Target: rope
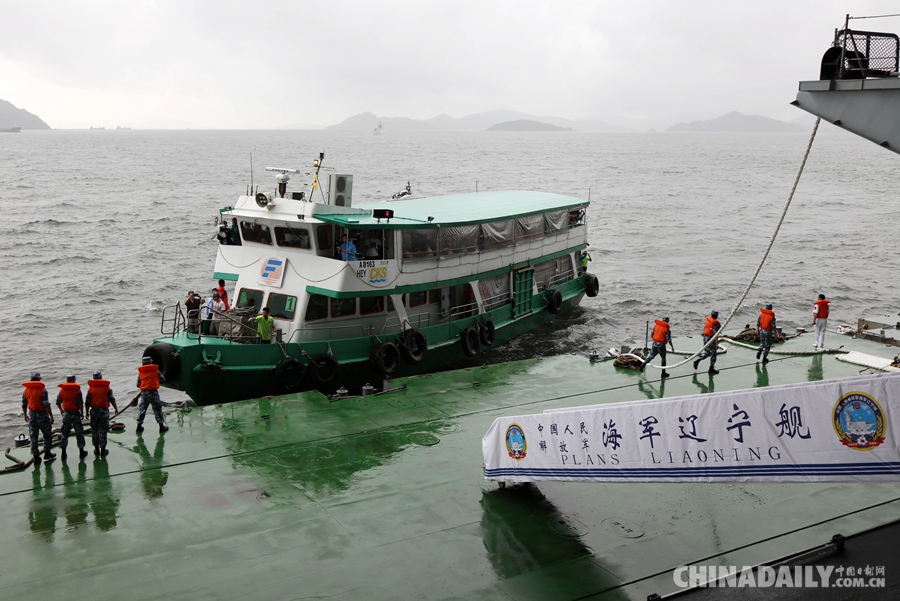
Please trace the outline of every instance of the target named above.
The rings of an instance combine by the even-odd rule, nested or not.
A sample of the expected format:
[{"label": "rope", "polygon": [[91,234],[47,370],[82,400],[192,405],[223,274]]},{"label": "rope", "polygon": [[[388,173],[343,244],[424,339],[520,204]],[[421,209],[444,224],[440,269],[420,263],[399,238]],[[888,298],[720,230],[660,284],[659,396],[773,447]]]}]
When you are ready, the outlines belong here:
[{"label": "rope", "polygon": [[[719,331],[724,331],[725,329],[742,305],[762,269],[776,239],[791,203],[809,155],[821,119],[817,117],[803,158],[790,193],[773,234],[756,270],[730,315],[721,326]],[[683,361],[674,365],[665,367],[647,364],[651,367],[662,370],[677,368],[690,362],[709,346],[717,343],[718,336],[713,336],[707,343],[692,355]]]},{"label": "rope", "polygon": [[[782,351],[770,350],[770,354],[776,355],[799,356],[810,356],[822,354],[843,354],[851,352],[838,347],[837,349],[825,349],[813,351]],[[724,338],[723,341],[729,344],[752,350],[757,350],[759,345],[753,345],[731,339]]]}]

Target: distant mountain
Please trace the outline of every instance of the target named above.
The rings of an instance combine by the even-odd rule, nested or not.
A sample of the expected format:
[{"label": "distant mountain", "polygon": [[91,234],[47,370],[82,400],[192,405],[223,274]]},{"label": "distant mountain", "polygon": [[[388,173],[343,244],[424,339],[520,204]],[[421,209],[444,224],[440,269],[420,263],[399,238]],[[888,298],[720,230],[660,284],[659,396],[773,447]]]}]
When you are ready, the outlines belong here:
[{"label": "distant mountain", "polygon": [[575,131],[570,127],[562,127],[550,124],[542,123],[532,120],[518,119],[520,120],[508,121],[494,125],[487,129],[487,131],[512,131],[523,132],[546,131]]},{"label": "distant mountain", "polygon": [[704,121],[695,121],[688,123],[679,123],[667,129],[667,132],[804,132],[807,128],[762,116],[756,115],[747,115],[737,112],[731,112],[718,118]]},{"label": "distant mountain", "polygon": [[535,116],[504,109],[500,109],[456,118],[442,114],[427,120],[420,120],[403,117],[379,117],[369,111],[349,118],[338,124],[329,126],[324,129],[335,131],[373,131],[380,121],[386,133],[416,131],[483,131],[495,125],[518,120],[527,120],[580,131],[605,132],[614,132],[635,131],[630,128],[614,126],[599,120],[575,120],[550,116]]},{"label": "distant mountain", "polygon": [[35,115],[23,109],[19,109],[9,102],[4,100],[0,99],[0,129],[6,129],[18,126],[23,129],[40,130],[49,130],[51,127]]}]

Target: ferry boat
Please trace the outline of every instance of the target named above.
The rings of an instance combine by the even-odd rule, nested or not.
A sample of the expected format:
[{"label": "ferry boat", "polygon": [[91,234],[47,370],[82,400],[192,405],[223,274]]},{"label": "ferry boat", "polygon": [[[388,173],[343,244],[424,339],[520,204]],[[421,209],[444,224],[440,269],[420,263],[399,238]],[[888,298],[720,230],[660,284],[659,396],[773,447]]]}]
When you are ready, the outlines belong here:
[{"label": "ferry boat", "polygon": [[[549,321],[600,289],[596,275],[579,272],[581,251],[586,248],[586,200],[556,194],[528,191],[486,192],[352,206],[353,175],[330,173],[316,203],[302,191],[288,191],[288,182],[297,169],[268,168],[277,174],[278,190],[240,196],[235,205],[221,210],[222,221],[237,225],[239,240],[218,246],[214,278],[234,282],[233,310],[202,317],[199,332],[188,331],[188,317],[180,305],[167,308],[161,319],[166,336],[155,340],[144,352],[160,366],[166,386],[185,391],[199,406],[315,389],[325,392],[381,390],[385,379],[435,371],[498,346]],[[275,324],[274,344],[257,344],[254,314],[267,306]],[[316,182],[324,154],[314,164]]]},{"label": "ferry boat", "polygon": [[0,133],[20,133],[22,128],[18,126],[13,127],[4,129],[0,129]]},{"label": "ferry boat", "polygon": [[373,135],[382,135],[385,133],[382,124],[382,122],[379,122],[378,126],[373,130]]}]

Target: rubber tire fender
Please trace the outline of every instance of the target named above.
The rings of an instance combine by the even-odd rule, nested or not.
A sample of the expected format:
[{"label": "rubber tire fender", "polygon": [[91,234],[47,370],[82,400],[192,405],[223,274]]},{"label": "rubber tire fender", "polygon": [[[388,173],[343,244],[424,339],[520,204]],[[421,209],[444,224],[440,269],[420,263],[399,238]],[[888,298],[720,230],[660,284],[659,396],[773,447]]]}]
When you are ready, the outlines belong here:
[{"label": "rubber tire fender", "polygon": [[156,343],[147,347],[144,351],[142,356],[148,356],[152,358],[153,363],[159,367],[159,373],[164,379],[165,383],[175,382],[179,379],[181,370],[181,361],[175,348],[171,345],[167,343]]},{"label": "rubber tire fender", "polygon": [[419,330],[411,329],[404,332],[404,341],[399,350],[402,358],[407,364],[414,365],[420,365],[424,360],[428,351],[428,346],[427,337]]},{"label": "rubber tire fender", "polygon": [[376,369],[385,376],[390,376],[396,372],[400,366],[401,357],[397,346],[391,342],[377,343],[372,349],[370,356],[370,360]]},{"label": "rubber tire fender", "polygon": [[327,353],[321,353],[311,358],[308,366],[310,374],[319,385],[326,387],[333,386],[337,381],[339,374],[339,363],[333,356]]},{"label": "rubber tire fender", "polygon": [[467,327],[461,334],[461,342],[464,354],[468,357],[475,357],[480,351],[481,345],[479,331],[474,327]]},{"label": "rubber tire fender", "polygon": [[275,366],[274,376],[278,385],[289,393],[299,391],[303,384],[307,370],[305,365],[298,359],[291,357],[285,357]]},{"label": "rubber tire fender", "polygon": [[547,308],[548,312],[555,315],[561,311],[563,301],[561,292],[557,289],[547,292]]},{"label": "rubber tire fender", "polygon": [[481,324],[480,337],[481,344],[486,347],[490,346],[494,343],[496,331],[495,325],[492,319],[488,318]]},{"label": "rubber tire fender", "polygon": [[596,275],[592,274],[585,274],[583,281],[585,292],[588,297],[595,297],[598,295],[600,286],[599,281]]}]

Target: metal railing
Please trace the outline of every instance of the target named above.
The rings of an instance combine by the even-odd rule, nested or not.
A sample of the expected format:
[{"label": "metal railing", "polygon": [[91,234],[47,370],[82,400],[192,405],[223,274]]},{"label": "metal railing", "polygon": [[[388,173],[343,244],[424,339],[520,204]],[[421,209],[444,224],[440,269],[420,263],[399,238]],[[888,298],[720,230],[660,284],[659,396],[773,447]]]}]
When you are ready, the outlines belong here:
[{"label": "metal railing", "polygon": [[833,47],[823,58],[822,71],[822,79],[830,79],[829,75],[841,79],[862,79],[868,77],[881,77],[896,76],[900,66],[900,38],[895,34],[845,29],[835,32]]}]

